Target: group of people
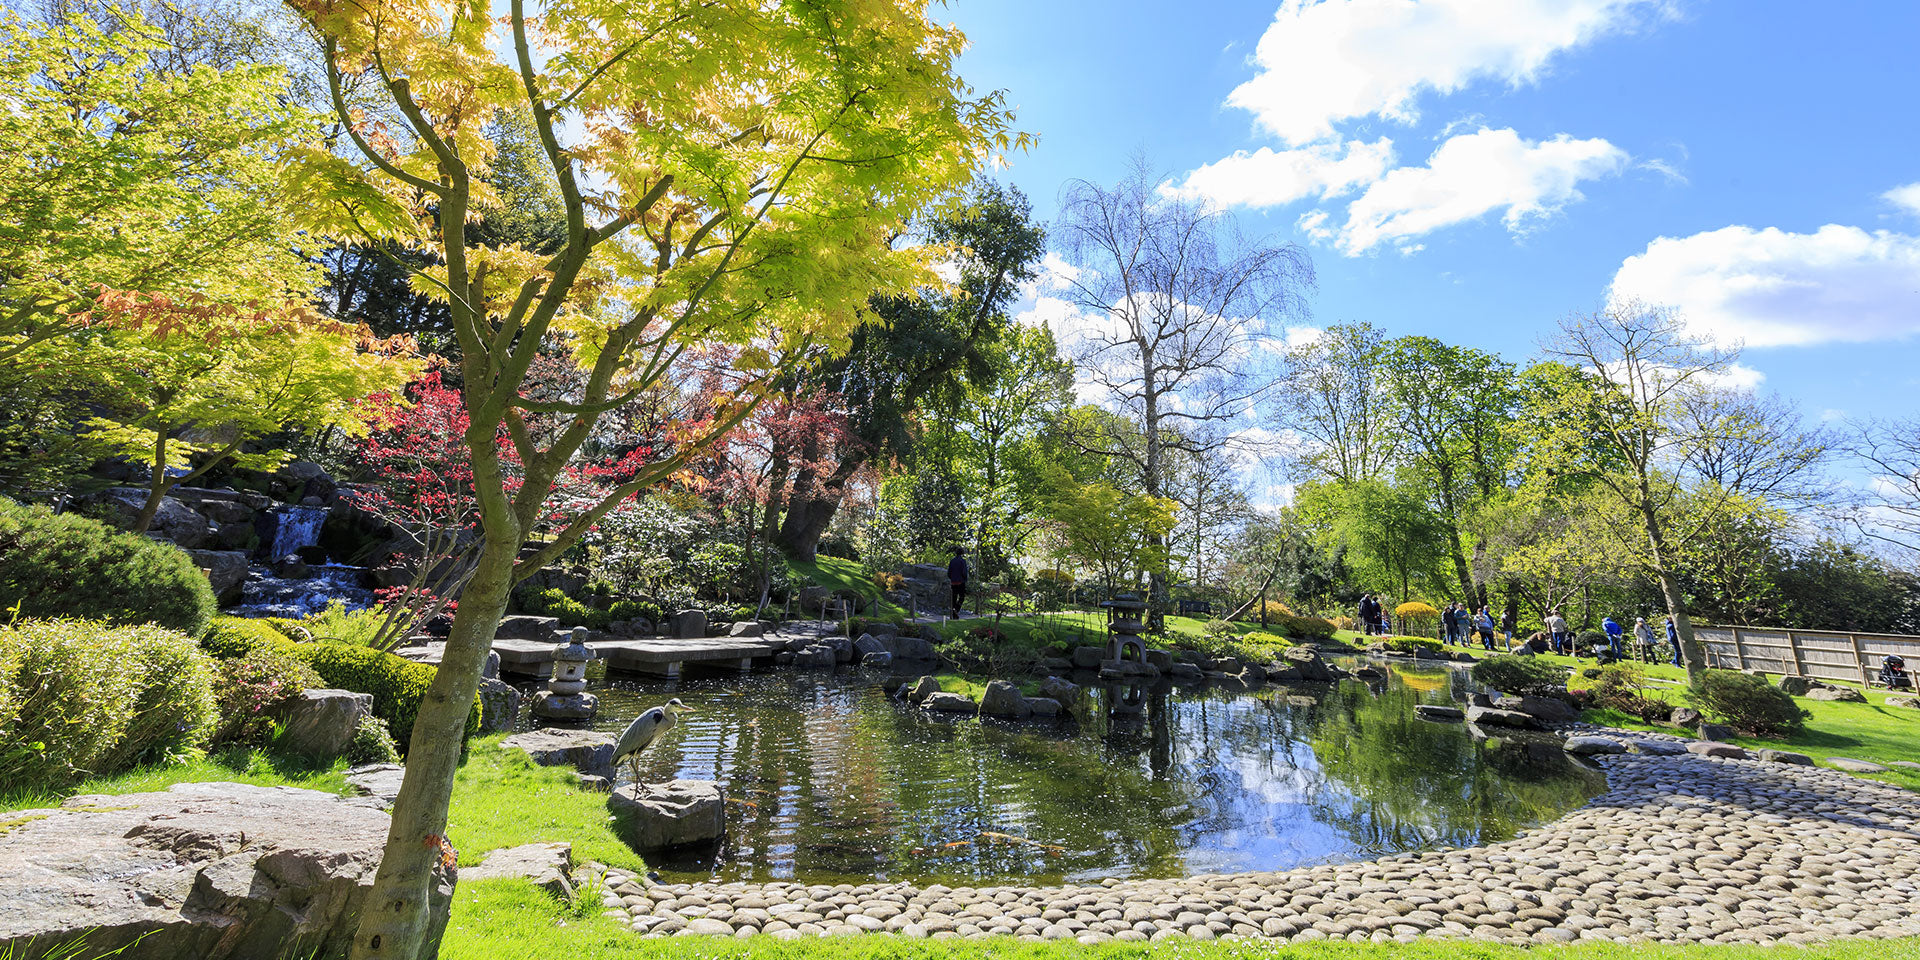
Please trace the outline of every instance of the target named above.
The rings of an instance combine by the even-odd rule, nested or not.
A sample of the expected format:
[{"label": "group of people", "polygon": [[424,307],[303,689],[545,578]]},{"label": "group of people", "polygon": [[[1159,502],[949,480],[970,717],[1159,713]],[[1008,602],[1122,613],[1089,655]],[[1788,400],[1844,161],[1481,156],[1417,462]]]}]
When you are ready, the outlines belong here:
[{"label": "group of people", "polygon": [[1391,636],[1391,623],[1384,600],[1374,595],[1363,595],[1357,606],[1356,618],[1362,631],[1368,636]]},{"label": "group of people", "polygon": [[[1551,649],[1561,654],[1578,657],[1581,652],[1577,648],[1572,630],[1558,609],[1552,609],[1544,621]],[[1601,625],[1606,638],[1606,647],[1593,651],[1597,659],[1616,661],[1628,659],[1629,654],[1626,644],[1627,629],[1610,615],[1604,617]],[[1636,618],[1632,630],[1638,659],[1648,662],[1660,660],[1662,652],[1654,628],[1643,618]],[[1667,616],[1664,623],[1666,644],[1672,665],[1682,665],[1683,659],[1678,631],[1672,616]]]},{"label": "group of people", "polygon": [[1450,603],[1441,614],[1442,639],[1444,643],[1470,647],[1476,638],[1486,650],[1497,651],[1503,648],[1495,642],[1503,636],[1505,646],[1510,646],[1516,630],[1517,615],[1511,608],[1502,616],[1497,626],[1490,607],[1484,605],[1476,610],[1458,603]]}]

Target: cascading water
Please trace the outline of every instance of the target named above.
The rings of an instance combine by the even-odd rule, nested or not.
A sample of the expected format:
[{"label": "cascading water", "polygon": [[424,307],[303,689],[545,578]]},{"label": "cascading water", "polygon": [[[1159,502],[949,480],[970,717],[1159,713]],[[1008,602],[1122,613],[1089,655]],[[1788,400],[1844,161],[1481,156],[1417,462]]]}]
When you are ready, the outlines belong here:
[{"label": "cascading water", "polygon": [[373,591],[366,586],[366,569],[361,567],[327,564],[310,567],[308,576],[297,579],[282,578],[261,565],[251,568],[242,587],[241,604],[226,612],[243,617],[277,617],[298,619],[320,612],[338,600],[349,610],[365,609],[373,604]]},{"label": "cascading water", "polygon": [[321,528],[328,514],[327,508],[310,506],[281,506],[272,511],[269,533],[262,554],[265,559],[273,560],[292,555],[303,548],[317,545]]}]

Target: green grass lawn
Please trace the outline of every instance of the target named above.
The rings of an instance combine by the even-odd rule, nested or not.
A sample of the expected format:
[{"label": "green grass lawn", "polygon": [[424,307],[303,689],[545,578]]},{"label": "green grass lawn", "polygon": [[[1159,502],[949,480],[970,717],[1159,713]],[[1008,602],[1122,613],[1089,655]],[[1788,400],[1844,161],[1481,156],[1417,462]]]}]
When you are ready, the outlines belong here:
[{"label": "green grass lawn", "polygon": [[[1048,631],[1058,640],[1070,643],[1104,644],[1106,634],[1106,618],[1103,612],[1065,611],[1034,615],[1012,613],[999,618],[998,627],[1013,643],[1024,644],[1032,642],[1035,632]],[[1292,641],[1276,630],[1262,628],[1256,623],[1236,622],[1231,649],[1222,651],[1263,662],[1276,658],[1280,651],[1292,645]],[[1187,647],[1210,650],[1217,646],[1206,641],[1205,620],[1168,614],[1164,619],[1168,636],[1164,638],[1143,637],[1150,647],[1170,648]],[[944,636],[994,623],[992,615],[946,621],[934,627]],[[1362,635],[1349,631],[1336,631],[1335,640],[1349,644],[1366,640]]]},{"label": "green grass lawn", "polygon": [[[1888,764],[1894,761],[1920,762],[1920,709],[1887,706],[1888,697],[1905,695],[1848,684],[1866,695],[1867,703],[1824,702],[1795,697],[1797,703],[1811,714],[1802,732],[1785,739],[1734,737],[1734,742],[1746,747],[1784,750],[1806,754],[1825,767],[1828,758],[1837,756]],[[1685,669],[1662,663],[1644,666],[1650,679],[1667,682],[1651,684],[1650,694],[1673,702],[1676,706],[1685,705]],[[1613,711],[1589,710],[1585,718],[1593,722],[1633,729],[1672,732],[1672,728],[1648,725],[1630,716]],[[1557,655],[1543,655],[1545,659],[1575,670],[1569,681],[1570,689],[1584,689],[1593,682],[1578,673],[1595,662]],[[1887,773],[1870,776],[1920,791],[1920,771],[1894,767]]]},{"label": "green grass lawn", "polygon": [[39,791],[0,794],[0,810],[53,807],[69,796],[104,794],[110,795],[161,791],[174,784],[200,782],[235,782],[263,786],[295,786],[338,794],[346,792],[345,773],[347,765],[343,759],[319,766],[306,758],[284,756],[260,749],[232,748],[186,762],[142,767],[114,776],[90,779],[58,794]]},{"label": "green grass lawn", "polygon": [[835,591],[852,590],[878,605],[864,616],[883,619],[906,617],[906,609],[886,600],[884,594],[862,562],[837,557],[819,556],[811,561],[787,560],[789,573],[795,581],[828,588]]},{"label": "green grass lawn", "polygon": [[443,960],[623,960],[640,954],[658,960],[1047,960],[1140,960],[1170,956],[1196,960],[1547,960],[1909,960],[1920,957],[1920,940],[1841,941],[1812,948],[1587,944],[1526,949],[1459,941],[1425,940],[1406,945],[1333,943],[1291,944],[1260,941],[1085,945],[1072,942],[1030,943],[1010,939],[927,941],[880,935],[784,941],[762,936],[742,940],[683,936],[647,941],[589,907],[570,909],[522,880],[503,880],[460,884],[440,955]]}]

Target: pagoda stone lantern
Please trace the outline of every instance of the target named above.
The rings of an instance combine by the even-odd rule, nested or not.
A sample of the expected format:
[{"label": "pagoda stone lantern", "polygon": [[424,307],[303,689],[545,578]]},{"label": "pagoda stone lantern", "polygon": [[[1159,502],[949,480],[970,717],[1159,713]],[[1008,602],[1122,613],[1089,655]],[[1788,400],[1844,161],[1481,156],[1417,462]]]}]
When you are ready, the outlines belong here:
[{"label": "pagoda stone lantern", "polygon": [[1122,594],[1103,604],[1106,609],[1109,640],[1105,660],[1101,666],[1102,674],[1108,676],[1131,676],[1156,673],[1146,662],[1146,646],[1141,637],[1146,625],[1141,621],[1148,605],[1135,596],[1130,594]]},{"label": "pagoda stone lantern", "polygon": [[593,718],[597,713],[597,696],[585,692],[587,663],[595,658],[595,653],[586,642],[589,633],[585,627],[574,627],[567,641],[554,647],[552,671],[545,688],[537,693],[531,707],[534,716],[555,720],[584,720]]}]

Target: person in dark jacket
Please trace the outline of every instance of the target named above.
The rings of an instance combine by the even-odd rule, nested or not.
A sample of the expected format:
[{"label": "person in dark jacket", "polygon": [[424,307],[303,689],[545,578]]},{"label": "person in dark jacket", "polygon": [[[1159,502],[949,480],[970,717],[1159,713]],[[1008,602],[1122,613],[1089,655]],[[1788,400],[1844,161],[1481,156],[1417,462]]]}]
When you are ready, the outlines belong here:
[{"label": "person in dark jacket", "polygon": [[1682,647],[1676,625],[1672,616],[1667,616],[1665,623],[1665,628],[1668,640],[1672,650],[1672,664],[1676,666],[1683,665]]},{"label": "person in dark jacket", "polygon": [[966,596],[970,570],[970,566],[961,547],[955,547],[952,558],[948,566],[948,574],[952,590],[952,617],[958,620]]}]

